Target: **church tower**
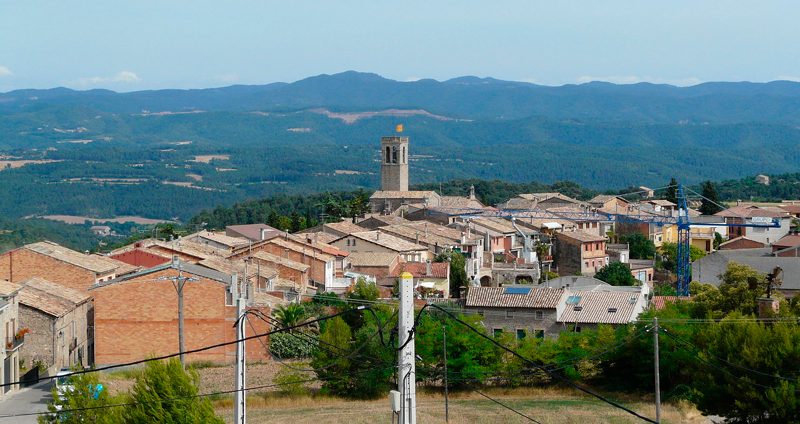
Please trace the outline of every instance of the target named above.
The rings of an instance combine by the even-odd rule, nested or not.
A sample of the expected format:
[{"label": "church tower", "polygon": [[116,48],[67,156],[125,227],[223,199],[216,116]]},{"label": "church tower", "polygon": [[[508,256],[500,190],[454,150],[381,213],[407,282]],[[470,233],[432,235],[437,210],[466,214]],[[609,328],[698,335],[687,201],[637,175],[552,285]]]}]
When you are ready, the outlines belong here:
[{"label": "church tower", "polygon": [[408,149],[409,137],[391,136],[393,137],[382,137],[381,141],[382,163],[381,171],[382,181],[381,190],[386,191],[408,191]]}]

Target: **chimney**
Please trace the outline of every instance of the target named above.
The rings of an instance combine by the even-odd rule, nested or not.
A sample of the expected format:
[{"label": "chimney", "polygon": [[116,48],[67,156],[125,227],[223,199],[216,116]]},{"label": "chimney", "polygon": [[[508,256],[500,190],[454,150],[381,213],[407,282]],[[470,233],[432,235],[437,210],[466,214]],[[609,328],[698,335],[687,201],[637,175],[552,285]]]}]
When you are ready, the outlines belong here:
[{"label": "chimney", "polygon": [[740,206],[742,204],[742,200],[741,199],[737,199],[737,206]]},{"label": "chimney", "polygon": [[431,276],[432,270],[432,265],[430,260],[427,260],[426,263],[426,276]]},{"label": "chimney", "polygon": [[288,240],[288,237],[289,233],[287,229],[284,233],[285,240]]},{"label": "chimney", "polygon": [[476,200],[475,190],[474,185],[472,185],[470,186],[470,190],[469,199],[472,200]]},{"label": "chimney", "polygon": [[379,241],[380,239],[381,231],[379,230],[377,230],[376,235],[376,241]]},{"label": "chimney", "polygon": [[174,266],[178,266],[179,262],[179,256],[177,255],[173,255],[172,258],[172,265]]},{"label": "chimney", "polygon": [[289,249],[287,248],[285,250],[286,258],[288,261],[289,257]]},{"label": "chimney", "polygon": [[419,233],[416,233],[415,239],[415,243],[418,244],[419,244],[419,235],[420,237]]},{"label": "chimney", "polygon": [[319,232],[315,232],[317,233],[314,233],[314,242],[317,243],[318,241]]},{"label": "chimney", "polygon": [[265,238],[266,229],[262,228],[260,230],[260,240],[264,240]]}]

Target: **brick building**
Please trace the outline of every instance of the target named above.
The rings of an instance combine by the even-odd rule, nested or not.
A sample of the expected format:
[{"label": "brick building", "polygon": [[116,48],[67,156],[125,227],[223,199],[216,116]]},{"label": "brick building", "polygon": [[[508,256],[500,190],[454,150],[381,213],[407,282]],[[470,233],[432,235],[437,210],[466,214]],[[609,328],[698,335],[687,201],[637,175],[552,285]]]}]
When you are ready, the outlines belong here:
[{"label": "brick building", "polygon": [[556,241],[555,263],[558,268],[559,275],[566,275],[575,274],[579,271],[582,275],[591,276],[596,274],[599,269],[608,264],[609,260],[606,251],[606,237],[582,231],[570,231],[557,234]]},{"label": "brick building", "polygon": [[259,264],[268,266],[278,270],[280,278],[292,281],[297,284],[300,293],[305,294],[309,284],[309,272],[310,266],[290,259],[263,251],[258,251],[251,255],[253,263],[257,266]]},{"label": "brick building", "polygon": [[[172,281],[164,278],[182,276],[197,278],[198,281],[186,281],[184,289],[185,344],[187,351],[236,340],[234,324],[236,320],[236,307],[231,288],[232,276],[184,262],[171,263],[135,274],[92,285],[90,292],[95,298],[95,364],[100,365],[111,365],[179,352],[178,309],[178,296]],[[186,361],[210,361],[220,363],[229,363],[235,361],[235,343],[202,352],[188,355]],[[260,342],[254,340],[247,343],[247,357],[249,361],[269,360],[269,355]],[[246,337],[269,332],[268,325],[259,320],[252,320],[257,333],[247,326]],[[269,315],[269,306],[249,303],[248,308],[258,309]]]},{"label": "brick building", "polygon": [[6,253],[0,256],[0,278],[12,282],[19,282],[34,277],[42,277],[63,286],[81,291],[85,291],[94,284],[111,280],[119,276],[128,274],[135,271],[138,267],[99,255],[80,253],[51,242],[45,241],[24,246]]},{"label": "brick building", "polygon": [[20,358],[25,360],[27,364],[40,363],[57,371],[65,367],[92,364],[94,344],[92,327],[93,323],[93,307],[90,294],[67,288],[38,277],[34,277],[19,283],[23,286],[19,293],[19,319],[20,327],[30,329],[24,344],[20,350]]}]

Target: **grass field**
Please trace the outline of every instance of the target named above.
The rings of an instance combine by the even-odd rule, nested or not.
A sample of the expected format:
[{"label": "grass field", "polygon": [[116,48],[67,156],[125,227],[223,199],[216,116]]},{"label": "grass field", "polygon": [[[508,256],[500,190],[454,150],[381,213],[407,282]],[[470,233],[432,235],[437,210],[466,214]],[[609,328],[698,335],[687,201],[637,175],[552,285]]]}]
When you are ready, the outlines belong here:
[{"label": "grass field", "polygon": [[[372,401],[350,401],[331,397],[309,396],[280,396],[273,393],[264,395],[252,395],[248,397],[248,421],[262,423],[308,424],[392,423],[388,398]],[[641,419],[580,392],[554,388],[534,389],[488,390],[484,392],[495,399],[543,424],[567,423],[584,424],[608,424],[641,423]],[[449,403],[449,422],[453,424],[468,424],[527,423],[531,421],[475,393],[460,392],[451,396]],[[421,393],[418,397],[417,419],[419,423],[445,423],[445,404],[443,394]],[[677,405],[667,404],[662,405],[662,423],[705,423],[706,419],[691,405],[681,403]],[[655,411],[651,399],[626,396],[612,399],[648,418],[655,419]],[[229,423],[233,423],[233,400],[228,398],[214,400],[215,411]]]}]

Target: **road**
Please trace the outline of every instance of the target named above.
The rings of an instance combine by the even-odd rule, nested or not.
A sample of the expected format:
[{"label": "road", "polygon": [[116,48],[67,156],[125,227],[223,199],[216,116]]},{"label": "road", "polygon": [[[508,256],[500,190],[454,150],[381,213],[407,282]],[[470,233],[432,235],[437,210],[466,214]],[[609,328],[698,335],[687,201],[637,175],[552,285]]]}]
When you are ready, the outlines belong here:
[{"label": "road", "polygon": [[[20,391],[0,398],[0,416],[12,414],[22,414],[47,411],[47,402],[52,400],[51,392],[52,382],[38,386],[24,389]],[[8,418],[0,418],[0,424],[33,424],[37,423],[37,416],[31,416]]]}]

